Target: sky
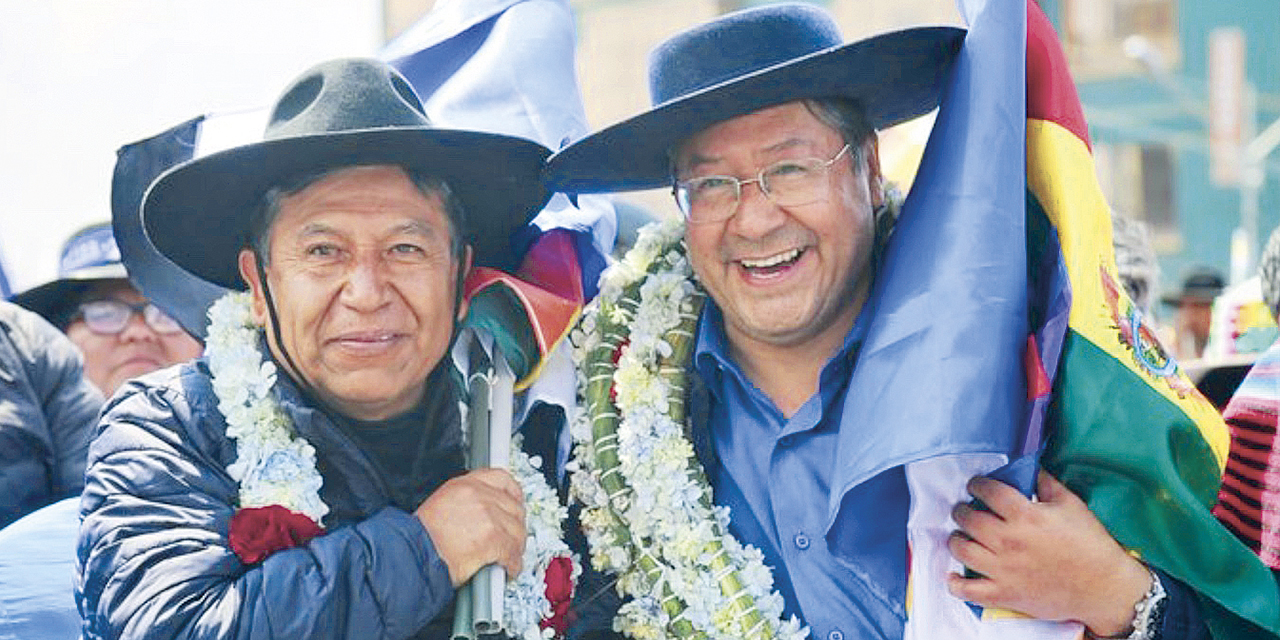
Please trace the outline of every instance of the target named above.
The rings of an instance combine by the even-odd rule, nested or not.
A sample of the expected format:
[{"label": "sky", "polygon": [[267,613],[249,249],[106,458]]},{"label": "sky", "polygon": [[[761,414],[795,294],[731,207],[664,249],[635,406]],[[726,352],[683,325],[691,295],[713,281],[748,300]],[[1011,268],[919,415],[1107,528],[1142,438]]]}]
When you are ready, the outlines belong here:
[{"label": "sky", "polygon": [[381,2],[373,0],[0,0],[0,153],[0,259],[15,293],[54,278],[61,245],[76,229],[109,219],[110,180],[118,147],[145,138],[202,113],[216,113],[268,107],[289,81],[316,62],[340,56],[375,55],[382,42]]}]

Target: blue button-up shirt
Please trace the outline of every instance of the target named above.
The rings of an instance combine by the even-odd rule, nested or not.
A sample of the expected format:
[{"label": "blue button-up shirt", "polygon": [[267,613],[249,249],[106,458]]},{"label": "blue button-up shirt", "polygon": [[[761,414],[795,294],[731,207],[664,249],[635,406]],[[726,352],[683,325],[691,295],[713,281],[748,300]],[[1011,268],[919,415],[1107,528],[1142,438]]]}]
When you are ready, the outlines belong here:
[{"label": "blue button-up shirt", "polygon": [[695,367],[711,395],[710,434],[717,460],[707,470],[715,491],[715,502],[731,508],[731,529],[741,542],[759,547],[774,572],[775,586],[784,597],[788,614],[796,614],[810,627],[813,638],[830,640],[903,637],[907,567],[906,525],[909,497],[903,468],[895,466],[854,487],[843,496],[834,524],[829,525],[829,505],[837,439],[843,427],[841,420],[849,379],[869,321],[865,306],[840,349],[822,369],[818,391],[788,419],[731,358],[720,311],[708,300],[701,322],[695,350]]}]

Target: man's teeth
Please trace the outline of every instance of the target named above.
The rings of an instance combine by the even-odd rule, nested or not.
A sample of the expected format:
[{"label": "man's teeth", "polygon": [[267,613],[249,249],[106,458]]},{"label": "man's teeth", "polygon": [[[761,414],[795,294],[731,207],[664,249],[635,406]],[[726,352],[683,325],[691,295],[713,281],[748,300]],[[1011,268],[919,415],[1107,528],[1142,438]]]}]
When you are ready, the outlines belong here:
[{"label": "man's teeth", "polygon": [[792,261],[799,257],[801,251],[798,247],[791,250],[771,256],[759,259],[743,259],[740,261],[743,267],[755,269],[772,267],[780,264]]}]

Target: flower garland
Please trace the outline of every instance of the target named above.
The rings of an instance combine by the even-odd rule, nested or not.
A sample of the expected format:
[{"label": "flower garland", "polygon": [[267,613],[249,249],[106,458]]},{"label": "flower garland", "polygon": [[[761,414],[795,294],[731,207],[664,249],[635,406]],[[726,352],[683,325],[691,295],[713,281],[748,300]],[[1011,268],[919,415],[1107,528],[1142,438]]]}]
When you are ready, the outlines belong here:
[{"label": "flower garland", "polygon": [[571,466],[571,492],[584,506],[581,517],[595,566],[618,575],[618,591],[633,598],[619,610],[613,628],[634,638],[804,638],[809,634],[794,617],[782,621],[783,599],[773,588],[772,574],[758,549],[740,544],[728,531],[729,509],[712,505],[710,486],[684,432],[685,367],[692,351],[694,329],[703,299],[684,251],[682,221],[674,220],[645,227],[630,253],[603,273],[599,297],[586,309],[573,337],[581,403],[571,426],[575,449]]},{"label": "flower garland", "polygon": [[232,292],[221,297],[208,310],[210,320],[206,348],[214,392],[218,398],[218,408],[227,421],[227,436],[236,441],[237,458],[228,468],[228,473],[239,482],[240,508],[251,508],[278,505],[307,516],[318,524],[329,510],[318,495],[323,481],[316,467],[314,448],[304,439],[295,436],[291,422],[271,393],[278,371],[274,363],[263,358],[258,347],[258,327],[253,323],[250,293]]},{"label": "flower garland", "polygon": [[[227,471],[239,484],[239,509],[232,522],[232,546],[246,563],[258,562],[274,551],[302,544],[321,532],[321,520],[330,511],[318,494],[324,481],[317,470],[314,447],[294,433],[292,422],[271,394],[279,369],[261,355],[258,345],[259,328],[253,322],[249,292],[230,292],[211,305],[206,351],[219,410],[227,421],[227,436],[236,442],[237,457]],[[513,442],[509,468],[523,489],[527,518],[527,537],[521,573],[507,584],[504,599],[504,626],[513,636],[527,640],[541,640],[562,635],[566,627],[565,617],[573,584],[582,569],[561,536],[561,525],[568,513],[539,470],[541,459],[524,454],[517,434]],[[311,521],[297,524],[298,513]],[[257,536],[271,536],[271,541],[252,540]],[[265,526],[262,520],[269,519],[277,527]],[[280,535],[278,528],[293,530]]]},{"label": "flower garland", "polygon": [[510,470],[522,488],[526,507],[526,542],[523,554],[521,572],[504,587],[503,627],[514,637],[530,640],[547,639],[562,636],[568,629],[568,611],[572,596],[572,588],[581,572],[581,564],[563,539],[563,522],[568,517],[567,509],[560,501],[539,470],[543,462],[539,456],[528,456],[521,447],[521,436],[517,433],[513,438],[510,455]]}]

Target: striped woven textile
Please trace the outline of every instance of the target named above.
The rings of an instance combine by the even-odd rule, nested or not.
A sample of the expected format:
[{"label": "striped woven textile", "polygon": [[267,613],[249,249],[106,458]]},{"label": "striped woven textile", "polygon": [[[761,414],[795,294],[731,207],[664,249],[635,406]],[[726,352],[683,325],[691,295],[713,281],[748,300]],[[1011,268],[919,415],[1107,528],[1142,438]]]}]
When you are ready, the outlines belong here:
[{"label": "striped woven textile", "polygon": [[1228,461],[1214,514],[1272,568],[1280,571],[1280,444],[1277,440],[1278,413],[1280,409],[1280,342],[1276,342],[1256,362],[1224,411],[1224,416],[1231,429],[1231,441]]}]

